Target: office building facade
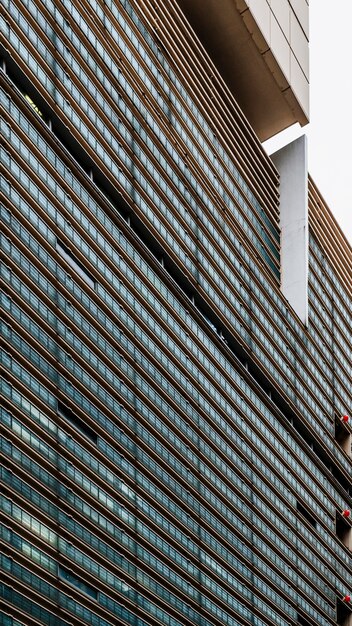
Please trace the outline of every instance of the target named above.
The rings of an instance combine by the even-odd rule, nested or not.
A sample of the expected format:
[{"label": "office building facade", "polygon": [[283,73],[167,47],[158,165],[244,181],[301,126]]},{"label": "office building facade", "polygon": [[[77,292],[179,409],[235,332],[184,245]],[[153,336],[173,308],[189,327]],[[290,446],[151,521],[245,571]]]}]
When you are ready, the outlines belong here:
[{"label": "office building facade", "polygon": [[305,141],[301,141],[269,158],[260,141],[295,121],[305,124],[308,118],[307,1],[278,2],[141,0],[4,0],[1,21],[1,481],[0,622],[7,626],[132,625],[275,626],[351,624],[351,390],[351,250],[306,170]]}]

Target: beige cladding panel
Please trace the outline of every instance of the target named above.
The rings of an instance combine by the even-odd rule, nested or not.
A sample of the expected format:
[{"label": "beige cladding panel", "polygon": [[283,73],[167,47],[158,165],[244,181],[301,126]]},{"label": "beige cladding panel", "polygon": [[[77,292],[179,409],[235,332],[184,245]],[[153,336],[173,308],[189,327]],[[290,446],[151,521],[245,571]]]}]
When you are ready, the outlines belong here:
[{"label": "beige cladding panel", "polygon": [[309,38],[309,3],[305,0],[290,0],[291,6],[304,32],[308,40]]},{"label": "beige cladding panel", "polygon": [[291,11],[290,22],[290,46],[292,51],[300,65],[307,79],[309,78],[309,63],[308,46],[308,42],[304,33],[294,13]]},{"label": "beige cladding panel", "polygon": [[247,4],[258,26],[260,25],[260,29],[264,37],[268,43],[270,42],[271,30],[271,14],[270,7],[267,0],[248,0]]},{"label": "beige cladding panel", "polygon": [[308,35],[308,13],[309,7],[306,0],[247,0],[247,6],[278,64],[299,102],[306,115],[308,116],[309,104],[309,58]]},{"label": "beige cladding panel", "polygon": [[272,15],[270,20],[273,21],[273,16],[275,16],[278,24],[282,30],[288,42],[290,38],[290,5],[288,0],[270,0],[270,6]]},{"label": "beige cladding panel", "polygon": [[290,40],[289,26],[290,16],[294,15],[298,21],[301,29],[307,40],[309,39],[309,6],[305,0],[265,0],[270,7],[271,11],[275,16],[286,37]]},{"label": "beige cladding panel", "polygon": [[291,68],[290,81],[291,87],[296,96],[300,103],[304,111],[309,112],[309,89],[307,86],[307,81],[306,77],[303,72],[302,69],[293,53],[291,51],[291,57],[290,64]]},{"label": "beige cladding panel", "polygon": [[290,82],[290,47],[288,41],[278,23],[273,15],[271,13],[271,29],[270,48],[274,56],[279,63],[280,67],[284,74],[288,82]]}]

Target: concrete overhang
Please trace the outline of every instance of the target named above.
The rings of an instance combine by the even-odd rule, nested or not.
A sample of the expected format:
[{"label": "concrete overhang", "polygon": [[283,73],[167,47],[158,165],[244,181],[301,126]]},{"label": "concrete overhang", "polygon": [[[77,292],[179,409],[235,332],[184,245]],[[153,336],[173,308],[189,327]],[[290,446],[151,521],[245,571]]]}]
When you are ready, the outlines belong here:
[{"label": "concrete overhang", "polygon": [[[303,77],[303,97],[299,98],[289,82],[268,42],[270,34],[264,37],[262,23],[261,29],[249,6],[250,1],[240,0],[178,0],[183,11],[251,125],[261,141],[265,140],[296,122],[302,126],[308,123],[308,78]],[[270,10],[269,4],[263,0],[264,6]],[[290,6],[290,0],[280,0]],[[308,55],[308,40],[306,40],[307,51]]]}]

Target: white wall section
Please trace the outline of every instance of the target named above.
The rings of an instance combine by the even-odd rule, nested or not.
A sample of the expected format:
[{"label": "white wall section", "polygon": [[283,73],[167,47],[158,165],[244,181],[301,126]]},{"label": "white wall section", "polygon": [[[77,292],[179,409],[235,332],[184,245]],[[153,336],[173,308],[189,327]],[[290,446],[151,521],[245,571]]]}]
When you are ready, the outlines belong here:
[{"label": "white wall section", "polygon": [[281,286],[283,293],[304,324],[308,324],[308,181],[307,158],[307,143],[306,136],[302,136],[273,154],[271,157],[280,174],[280,214],[281,236]]}]

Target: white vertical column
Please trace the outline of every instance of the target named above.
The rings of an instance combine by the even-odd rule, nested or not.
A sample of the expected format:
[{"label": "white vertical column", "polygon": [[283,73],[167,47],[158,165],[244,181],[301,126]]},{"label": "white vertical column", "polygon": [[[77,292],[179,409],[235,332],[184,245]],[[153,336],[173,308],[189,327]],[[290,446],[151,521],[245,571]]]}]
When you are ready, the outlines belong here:
[{"label": "white vertical column", "polygon": [[307,143],[306,136],[302,136],[273,154],[271,157],[280,174],[280,215],[281,237],[281,286],[283,293],[304,324],[308,324],[308,177],[307,154]]}]

